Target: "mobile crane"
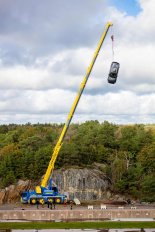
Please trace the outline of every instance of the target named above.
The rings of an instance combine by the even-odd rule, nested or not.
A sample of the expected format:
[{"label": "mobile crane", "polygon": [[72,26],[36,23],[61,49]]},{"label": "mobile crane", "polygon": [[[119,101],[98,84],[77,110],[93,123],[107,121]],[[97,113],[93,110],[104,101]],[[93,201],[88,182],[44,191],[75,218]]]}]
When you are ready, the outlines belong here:
[{"label": "mobile crane", "polygon": [[81,96],[83,92],[89,77],[94,65],[102,45],[105,38],[109,29],[112,25],[112,23],[108,22],[102,35],[91,62],[89,66],[82,82],[79,89],[67,118],[66,122],[63,128],[59,138],[53,151],[53,153],[47,169],[40,186],[36,186],[35,190],[31,191],[26,191],[22,193],[21,200],[22,203],[29,203],[34,204],[38,203],[43,204],[48,202],[55,203],[64,203],[67,199],[66,195],[62,194],[59,193],[57,187],[53,187],[52,184],[52,178],[50,178],[51,173],[54,168],[55,163],[61,148],[62,147],[65,136],[68,129]]}]

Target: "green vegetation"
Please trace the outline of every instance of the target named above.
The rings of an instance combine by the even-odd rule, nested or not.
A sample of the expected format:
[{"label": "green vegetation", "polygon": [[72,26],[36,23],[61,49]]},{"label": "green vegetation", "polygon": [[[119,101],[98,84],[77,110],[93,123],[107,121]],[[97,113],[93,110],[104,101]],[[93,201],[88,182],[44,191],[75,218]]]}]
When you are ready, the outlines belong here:
[{"label": "green vegetation", "polygon": [[[119,193],[129,195],[136,199],[153,202],[155,198],[155,131],[154,126],[135,125],[119,126],[107,122],[101,123],[97,121],[89,121],[79,125],[75,123],[71,125],[67,134],[62,148],[56,163],[55,168],[75,166],[86,167],[94,167],[94,163],[101,163],[101,170],[108,175],[112,183],[112,189],[115,193]],[[37,124],[33,125],[29,124],[23,125],[17,125],[12,124],[8,125],[0,125],[0,188],[2,188],[17,182],[18,179],[30,179],[37,182],[45,172],[55,144],[62,129],[62,125],[52,124]]]},{"label": "green vegetation", "polygon": [[106,222],[20,222],[6,222],[0,223],[0,229],[98,229],[105,228],[109,229],[112,228],[116,229],[125,228],[155,228],[155,222],[108,222],[104,221]]}]

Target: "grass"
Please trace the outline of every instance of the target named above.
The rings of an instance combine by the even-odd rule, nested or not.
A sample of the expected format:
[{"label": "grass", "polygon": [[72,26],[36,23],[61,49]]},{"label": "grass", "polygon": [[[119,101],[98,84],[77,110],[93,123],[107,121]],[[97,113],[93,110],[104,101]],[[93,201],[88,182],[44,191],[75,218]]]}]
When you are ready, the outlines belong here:
[{"label": "grass", "polygon": [[115,229],[126,228],[155,228],[155,223],[154,221],[150,221],[148,222],[1,222],[0,225],[0,229],[98,229],[105,228],[109,229],[111,228]]}]

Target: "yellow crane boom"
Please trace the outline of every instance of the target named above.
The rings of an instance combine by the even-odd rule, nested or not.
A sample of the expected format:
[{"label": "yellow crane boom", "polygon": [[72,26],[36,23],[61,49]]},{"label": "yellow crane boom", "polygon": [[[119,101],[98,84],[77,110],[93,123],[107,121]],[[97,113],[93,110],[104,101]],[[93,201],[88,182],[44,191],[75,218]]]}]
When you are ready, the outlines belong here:
[{"label": "yellow crane boom", "polygon": [[66,122],[63,128],[59,138],[53,151],[53,153],[47,169],[45,174],[42,180],[41,185],[42,186],[36,186],[36,192],[39,193],[41,192],[41,187],[46,187],[50,177],[51,173],[54,168],[54,165],[60,150],[63,143],[64,138],[66,133],[68,129],[75,111],[79,101],[84,89],[89,77],[94,65],[101,47],[109,29],[112,24],[111,22],[108,22],[102,35],[95,52],[92,60],[89,67],[88,68],[85,76],[81,84],[78,92],[72,106],[67,118]]}]

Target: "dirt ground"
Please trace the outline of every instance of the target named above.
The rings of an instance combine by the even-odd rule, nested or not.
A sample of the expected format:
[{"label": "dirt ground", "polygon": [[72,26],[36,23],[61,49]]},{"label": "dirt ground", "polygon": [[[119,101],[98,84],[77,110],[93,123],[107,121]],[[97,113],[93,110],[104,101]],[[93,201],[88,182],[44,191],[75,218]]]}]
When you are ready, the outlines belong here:
[{"label": "dirt ground", "polygon": [[[35,209],[37,210],[38,208],[44,210],[51,209],[51,206],[49,206],[49,209],[47,204],[43,205],[39,205],[37,208],[37,205],[21,204],[23,203],[17,202],[19,203],[9,204],[0,204],[0,210],[35,210]],[[100,202],[96,202],[97,201],[93,202],[85,202],[80,205],[72,205],[72,209],[81,210],[88,209],[88,205],[93,205],[93,208],[96,209],[100,209],[101,205],[102,204],[106,205],[107,209],[118,209],[118,207],[122,207],[122,206],[122,205],[118,203],[119,204],[107,204]],[[134,206],[135,207],[138,209],[155,209],[155,203],[151,204],[145,203],[141,203],[143,204],[137,204],[127,205],[129,204],[123,205],[123,206],[125,209],[129,209]],[[71,209],[71,205],[69,204],[65,205],[61,205],[58,204],[54,205],[56,206],[52,205],[52,210],[66,210]]]}]

